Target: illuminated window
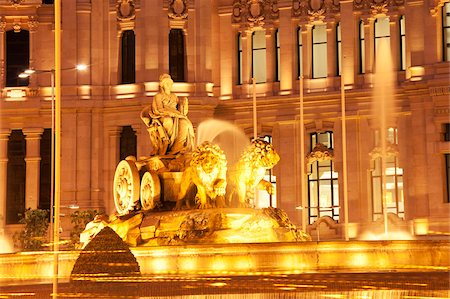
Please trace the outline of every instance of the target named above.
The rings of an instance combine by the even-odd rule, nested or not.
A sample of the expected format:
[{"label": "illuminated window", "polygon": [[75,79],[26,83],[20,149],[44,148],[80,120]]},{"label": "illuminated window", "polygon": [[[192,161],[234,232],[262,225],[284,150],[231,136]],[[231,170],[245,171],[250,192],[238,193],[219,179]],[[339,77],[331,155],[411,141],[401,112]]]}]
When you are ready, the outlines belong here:
[{"label": "illuminated window", "polygon": [[29,68],[29,59],[30,55],[29,50],[29,32],[25,30],[21,30],[18,32],[13,31],[15,30],[6,31],[6,87],[28,86],[29,82],[29,78],[20,78],[17,76],[25,70]]},{"label": "illuminated window", "polygon": [[237,47],[238,51],[237,60],[237,78],[238,78],[237,82],[240,86],[243,82],[242,75],[242,60],[243,56],[242,47],[242,38],[241,33],[238,33],[237,38]]},{"label": "illuminated window", "polygon": [[40,165],[39,201],[38,208],[45,210],[50,210],[51,194],[51,158],[51,129],[44,129],[40,142],[40,154],[41,158]]},{"label": "illuminated window", "polygon": [[342,54],[341,33],[341,28],[340,21],[336,26],[336,52],[337,70],[337,75],[339,76],[341,75],[342,67],[342,62],[341,58]]},{"label": "illuminated window", "polygon": [[298,60],[297,68],[297,72],[299,79],[303,74],[303,67],[302,54],[303,56],[302,47],[302,33],[301,28],[298,28],[297,33],[297,62]]},{"label": "illuminated window", "polygon": [[258,30],[253,32],[252,37],[252,77],[255,78],[256,83],[266,83],[266,45],[265,30]]},{"label": "illuminated window", "polygon": [[446,197],[445,201],[446,203],[450,203],[450,154],[446,153],[448,154],[444,154],[445,163],[446,171]]},{"label": "illuminated window", "polygon": [[26,164],[25,160],[26,152],[26,141],[22,130],[12,130],[8,143],[7,179],[6,218],[6,224],[17,224],[21,218],[21,214],[25,213],[25,196],[26,174]]},{"label": "illuminated window", "polygon": [[279,34],[279,30],[277,29],[275,33],[275,49],[276,53],[275,60],[275,81],[280,81],[281,75],[280,61],[281,61],[280,45]]},{"label": "illuminated window", "polygon": [[[319,218],[321,217],[328,216],[337,221],[339,221],[339,203],[338,180],[338,174],[334,169],[334,164],[332,160],[315,161],[309,166],[308,183],[308,195],[309,217],[309,223],[311,224]],[[324,132],[322,133],[315,133],[311,134],[311,151],[313,151],[317,144],[320,143],[324,145],[329,149],[333,149],[333,132]]]},{"label": "illuminated window", "polygon": [[[269,194],[266,190],[257,190],[256,198],[255,203],[256,201],[256,207],[258,208],[273,207],[277,207],[276,196],[276,176],[273,175],[273,169],[267,169],[264,176],[264,180],[265,180],[271,183],[274,191],[273,194]],[[259,137],[262,139],[270,143],[272,143],[272,137],[268,135],[263,136],[265,137]]]},{"label": "illuminated window", "polygon": [[313,75],[312,73],[313,78],[323,78],[327,77],[327,38],[326,25],[314,25],[312,29],[312,67]]},{"label": "illuminated window", "polygon": [[406,70],[406,38],[405,33],[406,35],[405,26],[405,17],[403,16],[401,16],[399,20],[400,40],[400,69],[402,70]]},{"label": "illuminated window", "polygon": [[359,26],[359,72],[360,74],[364,74],[365,72],[365,41],[364,26],[364,22],[362,21],[360,21]]},{"label": "illuminated window", "polygon": [[127,30],[122,33],[121,42],[121,84],[135,83],[135,35],[133,30]]},{"label": "illuminated window", "polygon": [[373,220],[375,221],[383,217],[383,189],[386,189],[384,194],[386,205],[386,209],[387,213],[393,213],[398,215],[399,217],[404,218],[403,169],[398,167],[398,157],[389,155],[391,156],[386,156],[384,170],[384,176],[382,175],[383,171],[382,159],[378,158],[372,161],[373,166],[371,174],[372,188],[372,198]]},{"label": "illuminated window", "polygon": [[446,61],[450,61],[450,2],[446,2],[443,7],[442,14],[442,18],[443,38],[443,60]]},{"label": "illuminated window", "polygon": [[184,34],[182,29],[171,29],[169,35],[169,71],[173,81],[176,82],[185,82],[185,47]]},{"label": "illuminated window", "polygon": [[122,129],[120,136],[120,160],[122,160],[129,156],[133,156],[136,157],[137,155],[137,138],[136,133],[132,128],[131,126],[123,126]]},{"label": "illuminated window", "polygon": [[390,31],[389,18],[387,17],[380,17],[375,20],[375,37],[374,35],[375,41],[375,58],[377,57],[377,53],[379,46],[380,42],[384,40],[388,42],[386,43],[389,44],[390,40]]},{"label": "illuminated window", "polygon": [[[384,165],[382,163],[382,158],[378,157],[372,161],[371,182],[371,188],[373,219],[375,221],[383,216],[383,194],[386,201],[386,205],[387,213],[392,213],[396,214],[400,217],[404,218],[404,204],[403,169],[398,166],[398,157],[387,148],[386,151],[387,152]],[[386,137],[387,145],[398,145],[398,132],[397,128],[387,128]],[[375,133],[375,145],[380,148],[381,145],[381,135],[378,129]],[[384,169],[384,176],[383,173],[383,167]]]}]

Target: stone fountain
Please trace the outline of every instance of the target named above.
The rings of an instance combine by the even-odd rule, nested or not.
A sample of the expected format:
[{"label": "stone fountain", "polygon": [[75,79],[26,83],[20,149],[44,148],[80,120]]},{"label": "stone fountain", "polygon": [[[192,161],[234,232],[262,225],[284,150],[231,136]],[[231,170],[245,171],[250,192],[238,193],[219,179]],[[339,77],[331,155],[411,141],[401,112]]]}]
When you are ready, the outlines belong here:
[{"label": "stone fountain", "polygon": [[[259,139],[253,140],[244,150],[238,159],[232,157],[232,165],[228,164],[229,149],[226,154],[218,143],[212,142],[217,136],[208,135],[208,129],[202,128],[200,136],[200,145],[194,146],[193,126],[187,116],[188,108],[188,98],[180,99],[170,91],[173,83],[169,75],[165,74],[160,77],[160,92],[156,94],[151,105],[144,108],[141,113],[141,118],[147,126],[152,148],[149,156],[137,158],[130,156],[118,163],[114,178],[114,198],[116,213],[109,217],[99,215],[87,225],[80,239],[84,247],[103,227],[111,227],[129,246],[149,246],[195,244],[256,243],[265,242],[289,242],[310,240],[309,236],[295,227],[282,210],[274,208],[255,209],[253,202],[255,190],[260,189],[273,193],[273,185],[263,179],[265,172],[276,165],[280,158],[270,142]],[[221,123],[222,128],[233,125]]]}]

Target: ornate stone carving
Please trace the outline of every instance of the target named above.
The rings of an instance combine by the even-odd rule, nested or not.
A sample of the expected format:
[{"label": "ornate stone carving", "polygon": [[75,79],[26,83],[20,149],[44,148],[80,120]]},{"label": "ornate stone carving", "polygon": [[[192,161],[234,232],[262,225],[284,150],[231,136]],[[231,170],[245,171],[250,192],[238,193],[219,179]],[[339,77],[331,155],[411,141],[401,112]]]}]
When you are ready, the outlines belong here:
[{"label": "ornate stone carving", "polygon": [[21,31],[21,25],[18,23],[14,23],[13,26],[14,32],[16,32],[16,33]]},{"label": "ornate stone carving", "polygon": [[241,27],[245,28],[260,27],[264,27],[265,25],[269,25],[278,20],[279,16],[279,10],[277,4],[277,0],[235,0],[233,6],[233,10],[232,19],[233,23],[237,24],[241,24]]},{"label": "ornate stone carving", "polygon": [[334,160],[334,154],[333,150],[328,148],[328,147],[321,143],[317,143],[312,152],[311,152],[306,156],[307,164],[311,164],[317,161],[320,162],[330,160]]},{"label": "ornate stone carving", "polygon": [[11,4],[14,4],[12,5],[16,6],[20,5],[23,1],[24,0],[10,0]]},{"label": "ornate stone carving", "polygon": [[[385,152],[385,156],[388,157],[393,157],[398,156],[399,152],[398,150],[398,146],[389,142],[387,142]],[[380,146],[376,146],[369,154],[372,160],[375,160],[379,158],[383,157],[383,151],[381,147]]]},{"label": "ornate stone carving", "polygon": [[316,20],[320,20],[324,19],[327,14],[337,14],[340,10],[340,5],[339,0],[292,0],[292,16],[297,17],[307,17],[312,21]]},{"label": "ornate stone carving", "polygon": [[169,18],[178,20],[187,19],[188,15],[188,5],[187,0],[170,0],[169,6],[168,9],[168,14]]},{"label": "ornate stone carving", "polygon": [[117,3],[116,7],[117,11],[117,19],[120,21],[127,21],[134,20],[135,18],[135,7],[134,0],[118,0]]},{"label": "ornate stone carving", "polygon": [[0,16],[0,32],[5,32],[6,26],[7,22],[6,24],[6,20],[5,18]]},{"label": "ornate stone carving", "polygon": [[37,28],[39,23],[35,17],[33,16],[31,16],[28,21],[28,25],[30,32],[32,32],[36,31]]},{"label": "ornate stone carving", "polygon": [[443,6],[448,0],[430,0],[430,12],[432,16],[436,16],[440,13],[441,9]]},{"label": "ornate stone carving", "polygon": [[358,10],[369,11],[374,15],[379,14],[385,14],[389,11],[391,11],[396,10],[399,6],[403,6],[405,2],[405,0],[354,0],[353,3],[354,10]]}]

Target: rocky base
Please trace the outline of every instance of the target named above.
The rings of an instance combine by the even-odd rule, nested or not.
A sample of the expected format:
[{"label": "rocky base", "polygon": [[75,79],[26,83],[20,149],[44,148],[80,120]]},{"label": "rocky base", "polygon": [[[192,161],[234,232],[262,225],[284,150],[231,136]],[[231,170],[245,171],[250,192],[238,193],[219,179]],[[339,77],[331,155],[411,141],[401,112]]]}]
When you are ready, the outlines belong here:
[{"label": "rocky base", "polygon": [[255,209],[249,208],[216,208],[212,209],[202,209],[175,211],[153,212],[146,214],[139,212],[120,217],[114,216],[107,220],[97,219],[87,225],[80,239],[84,246],[105,226],[109,226],[127,243],[131,246],[150,246],[196,244],[256,243],[271,242],[288,242],[307,241],[311,239],[309,235],[297,229],[289,220],[287,216],[282,210],[274,208]]}]

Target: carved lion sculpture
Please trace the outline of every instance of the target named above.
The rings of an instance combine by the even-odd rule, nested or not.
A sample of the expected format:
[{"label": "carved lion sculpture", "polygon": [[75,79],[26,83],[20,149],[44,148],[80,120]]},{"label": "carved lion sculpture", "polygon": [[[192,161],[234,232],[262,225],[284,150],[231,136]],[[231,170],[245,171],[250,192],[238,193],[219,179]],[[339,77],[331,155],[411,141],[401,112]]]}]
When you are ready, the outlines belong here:
[{"label": "carved lion sculpture", "polygon": [[247,148],[237,163],[230,168],[227,177],[228,184],[227,197],[227,201],[230,205],[235,206],[235,199],[237,195],[238,206],[243,207],[252,206],[251,200],[254,198],[254,189],[257,188],[262,190],[266,190],[269,194],[273,194],[273,187],[271,183],[263,179],[267,169],[270,169],[276,165],[280,158],[273,147],[272,144],[261,139],[255,139]]},{"label": "carved lion sculpture", "polygon": [[[211,200],[215,200],[219,196],[224,197],[226,189],[226,184],[227,161],[224,152],[216,145],[209,142],[204,142],[194,150],[189,165],[183,173],[176,205],[176,209],[181,209],[185,195],[192,185],[195,184],[197,188],[196,201],[199,205],[198,208],[208,208],[212,207]],[[187,207],[190,208],[189,200],[186,200]]]}]

